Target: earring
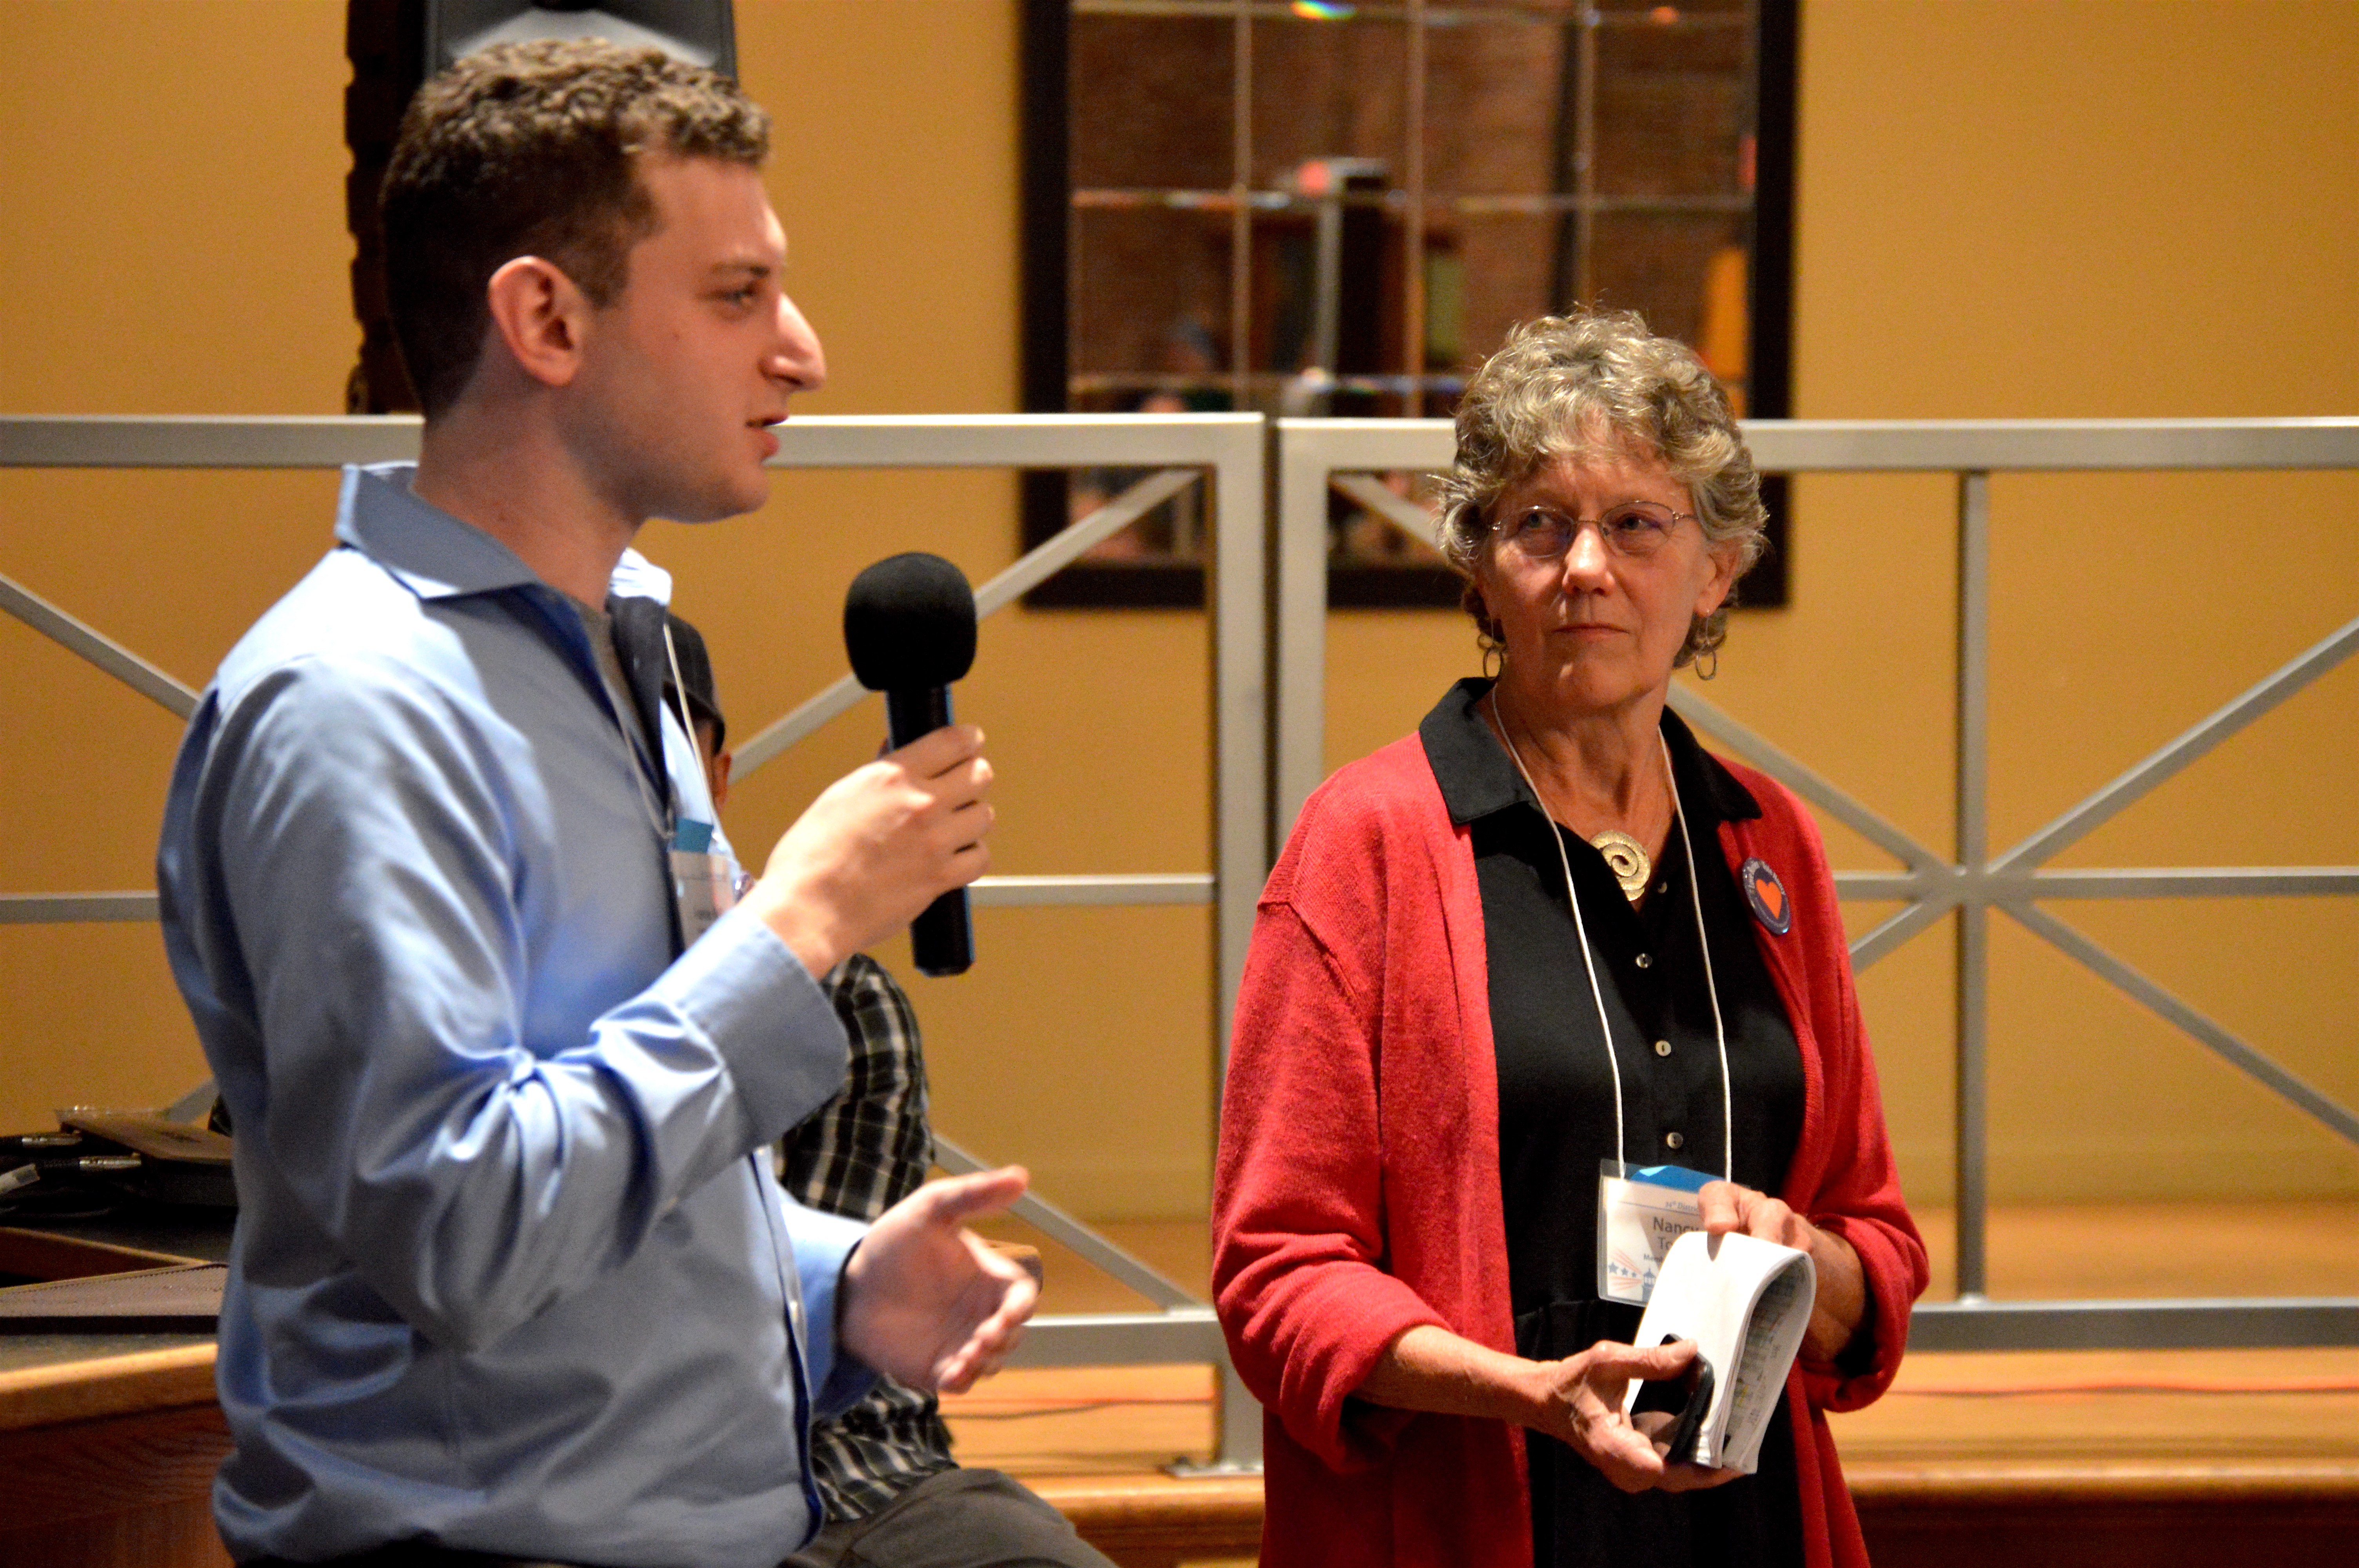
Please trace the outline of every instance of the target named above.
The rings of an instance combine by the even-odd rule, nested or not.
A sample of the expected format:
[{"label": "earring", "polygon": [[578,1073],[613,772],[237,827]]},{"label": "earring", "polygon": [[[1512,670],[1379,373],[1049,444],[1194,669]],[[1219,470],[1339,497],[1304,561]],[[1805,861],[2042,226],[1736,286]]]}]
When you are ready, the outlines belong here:
[{"label": "earring", "polygon": [[1482,650],[1484,678],[1495,679],[1504,668],[1504,651],[1499,643],[1486,642]]},{"label": "earring", "polygon": [[1718,650],[1716,645],[1702,652],[1694,661],[1696,677],[1701,681],[1711,681],[1717,674]]}]

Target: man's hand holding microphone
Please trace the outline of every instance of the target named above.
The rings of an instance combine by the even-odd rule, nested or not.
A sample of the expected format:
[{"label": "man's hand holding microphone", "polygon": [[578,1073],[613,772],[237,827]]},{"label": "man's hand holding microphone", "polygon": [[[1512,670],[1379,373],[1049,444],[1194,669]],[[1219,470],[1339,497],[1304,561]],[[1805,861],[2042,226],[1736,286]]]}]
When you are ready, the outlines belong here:
[{"label": "man's hand holding microphone", "polygon": [[965,887],[987,870],[992,808],[984,798],[993,775],[980,729],[954,724],[933,730],[848,774],[827,788],[777,841],[759,881],[745,900],[816,977],[851,955],[900,931],[944,893]]},{"label": "man's hand holding microphone", "polygon": [[[972,665],[977,634],[973,598],[958,568],[934,556],[897,556],[861,573],[847,600],[844,631],[855,672],[866,687],[886,692],[893,750],[829,786],[779,839],[744,904],[779,936],[814,977],[924,916],[915,938],[920,968],[930,973],[959,973],[973,957],[962,891],[987,870],[992,809],[985,798],[993,775],[980,729],[951,723],[948,687]],[[847,1264],[838,1302],[841,1344],[861,1361],[913,1389],[959,1390],[996,1370],[1016,1344],[1038,1300],[1032,1276],[963,1228],[963,1220],[1002,1212],[1024,1193],[1028,1174],[1015,1166],[929,1184],[878,1217]]]}]

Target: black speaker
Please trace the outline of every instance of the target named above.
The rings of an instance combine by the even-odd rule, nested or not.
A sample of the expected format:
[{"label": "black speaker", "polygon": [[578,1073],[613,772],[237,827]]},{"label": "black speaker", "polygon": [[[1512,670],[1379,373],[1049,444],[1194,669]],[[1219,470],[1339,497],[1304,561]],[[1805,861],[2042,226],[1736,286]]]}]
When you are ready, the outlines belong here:
[{"label": "black speaker", "polygon": [[353,305],[363,337],[358,362],[348,378],[345,403],[350,413],[411,412],[419,407],[393,338],[386,301],[377,197],[402,115],[419,84],[463,55],[499,43],[544,38],[603,38],[618,44],[653,46],[678,59],[734,77],[736,73],[733,0],[347,0],[347,54],[353,73],[345,95],[345,138],[353,161],[347,183],[348,228],[356,242],[352,274]]}]

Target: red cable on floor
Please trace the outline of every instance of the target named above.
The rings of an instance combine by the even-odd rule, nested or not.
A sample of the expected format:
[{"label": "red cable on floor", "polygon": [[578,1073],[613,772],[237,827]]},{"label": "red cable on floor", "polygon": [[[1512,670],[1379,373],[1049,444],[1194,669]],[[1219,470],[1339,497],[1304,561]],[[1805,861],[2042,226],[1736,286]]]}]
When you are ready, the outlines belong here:
[{"label": "red cable on floor", "polygon": [[[2147,1379],[2094,1379],[2002,1385],[1899,1386],[1888,1390],[1888,1397],[1997,1398],[2102,1394],[2266,1395],[2359,1394],[2359,1379],[2301,1379],[2232,1382]],[[1210,1405],[1209,1398],[1199,1395],[1146,1395],[1071,1398],[1039,1401],[961,1398],[945,1402],[944,1414],[964,1420],[1002,1420],[1080,1413],[1122,1407]]]},{"label": "red cable on floor", "polygon": [[960,1420],[1006,1420],[1081,1413],[1128,1406],[1197,1405],[1210,1409],[1211,1400],[1201,1396],[1140,1396],[1073,1399],[1030,1406],[1020,1400],[987,1403],[979,1408],[962,1402],[944,1405],[942,1412],[946,1418]]},{"label": "red cable on floor", "polygon": [[2151,1393],[2254,1395],[2271,1394],[2359,1394],[2359,1379],[2295,1379],[2230,1382],[2139,1379],[2095,1379],[1994,1386],[1897,1386],[1888,1390],[1888,1396],[1957,1397],[1962,1398],[2061,1394]]}]

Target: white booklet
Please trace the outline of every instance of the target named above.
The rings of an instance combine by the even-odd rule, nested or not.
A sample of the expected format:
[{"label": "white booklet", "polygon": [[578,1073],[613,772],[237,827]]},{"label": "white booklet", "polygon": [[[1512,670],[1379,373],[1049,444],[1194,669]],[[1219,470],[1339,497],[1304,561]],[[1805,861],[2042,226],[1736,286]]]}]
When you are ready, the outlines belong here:
[{"label": "white booklet", "polygon": [[[1681,1433],[1693,1432],[1692,1444],[1666,1458],[1755,1474],[1764,1432],[1780,1399],[1807,1327],[1816,1294],[1815,1267],[1808,1253],[1739,1234],[1713,1238],[1697,1230],[1679,1237],[1668,1252],[1633,1343],[1644,1348],[1672,1340],[1692,1340],[1710,1372],[1708,1393],[1698,1377],[1695,1396],[1708,1399],[1695,1419],[1680,1422]],[[1636,1407],[1645,1390],[1669,1385],[1633,1383],[1625,1398],[1625,1412]]]}]

